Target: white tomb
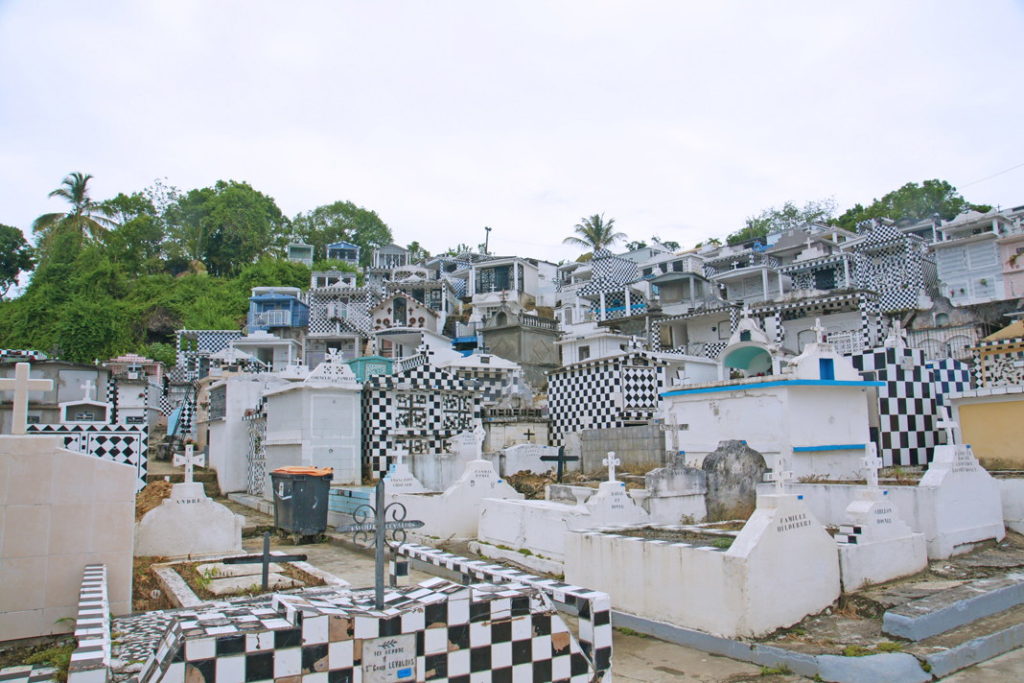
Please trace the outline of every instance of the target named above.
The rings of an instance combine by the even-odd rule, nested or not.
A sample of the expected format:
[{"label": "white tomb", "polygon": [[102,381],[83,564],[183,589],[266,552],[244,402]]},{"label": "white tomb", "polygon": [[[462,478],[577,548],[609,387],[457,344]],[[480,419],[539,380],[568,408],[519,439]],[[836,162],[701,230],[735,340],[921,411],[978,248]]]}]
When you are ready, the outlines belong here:
[{"label": "white tomb", "polygon": [[624,483],[615,480],[615,466],[620,463],[611,452],[604,462],[609,467],[609,479],[600,483],[597,491],[591,494],[585,487],[572,487],[577,494],[577,505],[546,501],[484,499],[481,504],[478,536],[482,554],[494,554],[494,549],[500,546],[517,551],[526,551],[558,565],[564,559],[566,531],[612,525],[635,525],[649,523],[649,515],[627,492]]},{"label": "white tomb", "polygon": [[844,592],[855,591],[867,585],[881,583],[903,576],[911,575],[925,569],[928,561],[926,542],[923,534],[913,532],[901,518],[887,491],[878,487],[878,472],[882,464],[872,444],[864,463],[867,485],[857,492],[857,498],[846,508],[845,523],[840,526],[838,535],[840,570]]},{"label": "white tomb", "polygon": [[759,636],[792,624],[831,605],[841,594],[837,545],[796,494],[759,495],[756,510],[727,550],[673,541],[622,535],[616,531],[576,530],[565,534],[565,582],[610,592],[614,609],[652,619],[729,638]]},{"label": "white tomb", "polygon": [[416,533],[443,539],[456,538],[473,538],[477,537],[481,503],[485,499],[523,499],[522,495],[500,478],[490,462],[478,459],[469,462],[461,477],[450,487],[442,493],[415,493],[409,492],[393,493],[390,478],[386,490],[394,502],[402,503],[407,509],[407,519],[421,520],[425,524]]},{"label": "white tomb", "polygon": [[[887,486],[888,496],[900,517],[914,532],[924,534],[929,559],[941,559],[968,551],[977,543],[987,540],[1002,540],[1005,536],[1000,485],[978,462],[969,445],[957,443],[956,425],[947,417],[938,425],[947,430],[947,445],[936,446],[928,470],[916,486]],[[846,508],[857,499],[862,487],[856,486],[806,483],[793,485],[792,489],[803,496],[815,515],[826,523],[839,525],[845,523]]]},{"label": "white tomb", "polygon": [[[265,445],[267,454],[267,472],[281,467],[298,465],[332,468],[332,484],[361,484],[361,387],[349,367],[333,349],[325,360],[301,382],[295,382],[266,392],[267,430]],[[271,499],[269,478],[266,484],[265,497]]]},{"label": "white tomb", "polygon": [[[503,448],[499,454],[499,472],[505,476],[512,475],[524,471],[539,473],[555,470],[557,466],[556,462],[542,460],[543,457],[554,457],[558,455],[559,447],[532,444],[519,444]],[[581,461],[577,460],[567,460],[564,465],[564,472],[579,471]]]},{"label": "white tomb", "polygon": [[170,497],[148,512],[135,526],[135,555],[140,556],[155,556],[176,557],[237,552],[242,550],[242,529],[244,518],[206,496],[202,483],[193,482],[193,466],[204,462],[203,456],[194,452],[190,444],[183,455],[175,454],[174,465],[185,465],[185,482],[173,485]]},{"label": "white tomb", "polygon": [[410,468],[419,481],[430,490],[444,491],[458,480],[470,462],[483,458],[482,447],[486,434],[481,424],[477,422],[472,430],[461,432],[448,439],[446,452],[438,453],[418,453],[409,455]]}]

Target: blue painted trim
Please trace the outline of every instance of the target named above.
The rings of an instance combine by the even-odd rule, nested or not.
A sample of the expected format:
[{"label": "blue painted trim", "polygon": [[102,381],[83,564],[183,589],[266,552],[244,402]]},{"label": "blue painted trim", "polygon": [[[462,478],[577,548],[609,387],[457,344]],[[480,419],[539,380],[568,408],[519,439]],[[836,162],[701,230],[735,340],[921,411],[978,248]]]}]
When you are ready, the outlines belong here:
[{"label": "blue painted trim", "polygon": [[801,379],[795,380],[783,380],[757,383],[707,387],[687,390],[677,390],[661,393],[661,397],[666,397],[693,394],[732,391],[748,389],[759,389],[786,386],[824,386],[833,387],[837,386],[862,387],[879,387],[884,386],[886,382],[873,381],[812,380]]},{"label": "blue painted trim", "polygon": [[829,451],[852,450],[861,450],[865,448],[865,444],[839,444],[837,445],[803,446],[804,447],[793,447],[793,452],[810,452]]}]

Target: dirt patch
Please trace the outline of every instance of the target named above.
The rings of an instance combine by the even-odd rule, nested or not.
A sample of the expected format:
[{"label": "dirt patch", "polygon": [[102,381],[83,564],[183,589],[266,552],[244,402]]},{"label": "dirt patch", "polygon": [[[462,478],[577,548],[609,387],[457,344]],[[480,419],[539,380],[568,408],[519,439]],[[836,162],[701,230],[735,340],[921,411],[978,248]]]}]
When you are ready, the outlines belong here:
[{"label": "dirt patch", "polygon": [[24,645],[6,646],[0,643],[0,670],[9,667],[27,665],[51,666],[57,669],[55,680],[62,682],[67,681],[68,669],[71,654],[75,647],[75,640],[73,636],[64,635],[34,639],[31,644]]},{"label": "dirt patch", "polygon": [[660,540],[673,543],[686,543],[698,546],[705,546],[726,549],[730,547],[735,537],[728,534],[703,533],[699,531],[691,529],[671,530],[655,528],[635,528],[631,529],[616,530],[616,534],[632,537]]},{"label": "dirt patch", "polygon": [[134,612],[168,609],[174,607],[171,601],[163,592],[155,574],[152,570],[152,565],[168,562],[166,557],[135,557],[133,561],[133,579],[132,608]]},{"label": "dirt patch", "polygon": [[160,505],[163,501],[171,495],[172,484],[167,481],[156,481],[148,484],[137,494],[135,516],[137,521],[141,520],[146,513]]}]

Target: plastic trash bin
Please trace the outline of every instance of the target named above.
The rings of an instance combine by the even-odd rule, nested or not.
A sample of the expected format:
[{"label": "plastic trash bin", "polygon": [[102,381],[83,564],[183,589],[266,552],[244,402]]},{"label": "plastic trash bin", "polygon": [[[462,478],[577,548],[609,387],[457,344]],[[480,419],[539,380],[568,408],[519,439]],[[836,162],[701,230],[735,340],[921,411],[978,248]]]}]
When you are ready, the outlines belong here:
[{"label": "plastic trash bin", "polygon": [[332,468],[291,466],[275,469],[270,474],[273,488],[275,527],[286,532],[303,536],[312,536],[324,533],[327,527],[327,519],[330,485],[332,478]]}]

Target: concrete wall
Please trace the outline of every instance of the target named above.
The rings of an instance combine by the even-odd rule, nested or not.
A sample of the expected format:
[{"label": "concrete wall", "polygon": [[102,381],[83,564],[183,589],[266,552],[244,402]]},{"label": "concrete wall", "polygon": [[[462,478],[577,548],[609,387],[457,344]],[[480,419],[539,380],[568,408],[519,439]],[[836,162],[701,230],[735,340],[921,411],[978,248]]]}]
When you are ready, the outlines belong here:
[{"label": "concrete wall", "polygon": [[133,539],[136,468],[63,449],[61,437],[31,436],[4,436],[0,438],[0,639],[18,639],[69,631],[73,622],[58,621],[77,616],[82,569],[88,564],[105,564],[109,573],[110,610],[117,616],[131,610]]},{"label": "concrete wall", "polygon": [[516,362],[522,367],[524,379],[536,390],[543,391],[547,386],[547,377],[545,373],[560,366],[559,350],[554,343],[558,336],[558,331],[520,326],[517,324],[506,327],[488,328],[483,331],[484,342],[490,352],[502,358]]},{"label": "concrete wall", "polygon": [[614,451],[624,467],[636,466],[651,469],[667,464],[665,434],[656,424],[596,430],[584,430],[581,434],[582,462],[584,472],[598,471],[605,468],[601,461],[606,458],[609,451]]},{"label": "concrete wall", "polygon": [[970,444],[975,455],[982,464],[991,469],[1024,469],[1024,450],[1021,446],[1024,441],[1024,385],[1001,387],[997,390],[980,389],[969,393],[977,395],[952,398],[954,415],[961,428],[964,442]]}]

